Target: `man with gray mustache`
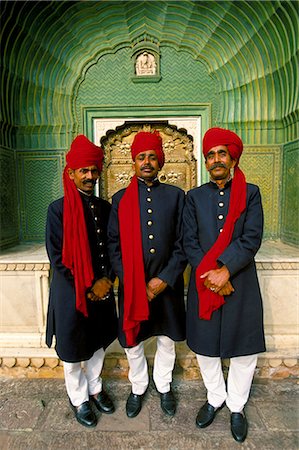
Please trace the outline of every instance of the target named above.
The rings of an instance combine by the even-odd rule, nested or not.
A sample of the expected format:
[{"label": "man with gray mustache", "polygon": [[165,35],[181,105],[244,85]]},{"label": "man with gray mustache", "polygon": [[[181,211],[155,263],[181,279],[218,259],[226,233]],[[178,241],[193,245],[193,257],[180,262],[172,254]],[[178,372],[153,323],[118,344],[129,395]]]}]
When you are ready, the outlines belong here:
[{"label": "man with gray mustache", "polygon": [[[262,300],[255,266],[254,257],[261,244],[263,228],[263,214],[259,187],[246,182],[244,174],[238,166],[243,147],[241,139],[232,131],[220,128],[210,128],[203,137],[203,151],[206,168],[210,175],[210,182],[188,192],[184,213],[184,248],[192,269],[187,302],[187,344],[196,354],[201,373],[207,392],[207,401],[200,409],[196,418],[196,424],[200,429],[210,425],[225,403],[231,413],[231,432],[236,441],[243,442],[247,434],[247,420],[243,409],[248,399],[257,360],[257,354],[265,351]],[[230,365],[226,387],[221,364],[221,358],[230,358]]]}]

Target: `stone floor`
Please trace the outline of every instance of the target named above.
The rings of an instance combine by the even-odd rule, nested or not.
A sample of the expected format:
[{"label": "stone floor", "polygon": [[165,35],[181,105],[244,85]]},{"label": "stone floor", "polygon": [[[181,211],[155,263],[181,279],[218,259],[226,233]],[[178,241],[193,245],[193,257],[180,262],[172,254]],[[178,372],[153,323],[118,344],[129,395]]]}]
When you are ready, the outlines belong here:
[{"label": "stone floor", "polygon": [[127,381],[120,380],[106,381],[105,386],[115,401],[116,411],[113,415],[98,415],[98,426],[93,429],[88,429],[77,423],[68,405],[63,379],[26,379],[0,378],[0,450],[84,450],[162,450],[241,449],[272,450],[276,449],[291,450],[299,449],[298,400],[299,383],[295,380],[256,380],[252,387],[251,397],[246,409],[249,425],[248,437],[243,444],[236,443],[231,436],[229,422],[229,411],[225,408],[217,416],[212,425],[205,429],[196,429],[195,420],[198,409],[205,400],[205,391],[201,381],[185,381],[177,380],[172,384],[178,403],[177,414],[172,418],[165,416],[160,408],[158,395],[151,384],[141,412],[135,419],[128,419],[125,413],[125,403],[131,387]]}]

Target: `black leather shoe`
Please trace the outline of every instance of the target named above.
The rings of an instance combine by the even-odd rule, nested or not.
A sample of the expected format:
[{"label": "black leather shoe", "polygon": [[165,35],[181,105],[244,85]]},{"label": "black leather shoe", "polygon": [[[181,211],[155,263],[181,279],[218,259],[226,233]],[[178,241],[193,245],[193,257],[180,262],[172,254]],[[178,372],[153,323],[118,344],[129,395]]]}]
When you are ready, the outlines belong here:
[{"label": "black leather shoe", "polygon": [[165,393],[160,393],[161,407],[164,413],[170,416],[174,416],[176,411],[176,401],[173,394],[172,390],[169,391]]},{"label": "black leather shoe", "polygon": [[242,442],[246,439],[248,428],[247,420],[245,415],[244,412],[242,413],[231,413],[231,431],[234,438],[237,442]]},{"label": "black leather shoe", "polygon": [[127,400],[126,407],[126,413],[129,418],[133,418],[137,416],[141,410],[142,406],[142,403],[144,395],[145,394],[141,395],[134,394],[131,392]]},{"label": "black leather shoe", "polygon": [[89,401],[87,401],[76,407],[70,402],[70,405],[73,411],[78,422],[82,425],[88,427],[95,427],[97,424],[97,420],[95,415],[92,409]]},{"label": "black leather shoe", "polygon": [[96,399],[94,396],[90,396],[91,401],[93,401],[98,410],[102,412],[102,413],[111,414],[115,411],[115,408],[112,401],[108,395],[103,389],[97,396]]},{"label": "black leather shoe", "polygon": [[201,407],[201,408],[198,413],[196,419],[196,425],[200,428],[204,428],[210,425],[213,421],[217,413],[218,412],[222,409],[225,403],[223,403],[220,407],[216,408],[215,408],[207,402]]}]

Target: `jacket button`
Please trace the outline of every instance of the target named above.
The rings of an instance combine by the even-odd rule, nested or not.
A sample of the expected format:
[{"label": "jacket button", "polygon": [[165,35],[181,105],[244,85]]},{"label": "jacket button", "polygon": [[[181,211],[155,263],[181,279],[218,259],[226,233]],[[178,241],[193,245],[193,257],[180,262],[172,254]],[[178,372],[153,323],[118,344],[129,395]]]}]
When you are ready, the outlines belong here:
[{"label": "jacket button", "polygon": [[221,234],[223,230],[223,229],[222,227],[219,231]]},{"label": "jacket button", "polygon": [[151,254],[154,254],[156,252],[155,248],[152,248],[149,250]]},{"label": "jacket button", "polygon": [[220,191],[219,194],[220,195],[222,196],[225,195],[224,191]]},{"label": "jacket button", "polygon": [[148,222],[147,220],[147,225],[150,226],[154,223],[153,222],[149,220]]},{"label": "jacket button", "polygon": [[221,207],[225,206],[224,205],[224,203],[223,202],[219,202],[218,206]]},{"label": "jacket button", "polygon": [[149,197],[145,200],[147,200],[147,202],[151,202],[153,200]]},{"label": "jacket button", "polygon": [[151,188],[149,186],[147,189],[148,192],[151,192]]},{"label": "jacket button", "polygon": [[152,213],[152,209],[148,209],[147,211],[150,215]]},{"label": "jacket button", "polygon": [[154,235],[152,234],[151,234],[147,237],[151,240],[154,239]]},{"label": "jacket button", "polygon": [[218,219],[221,220],[225,217],[221,214],[219,216],[218,214]]}]

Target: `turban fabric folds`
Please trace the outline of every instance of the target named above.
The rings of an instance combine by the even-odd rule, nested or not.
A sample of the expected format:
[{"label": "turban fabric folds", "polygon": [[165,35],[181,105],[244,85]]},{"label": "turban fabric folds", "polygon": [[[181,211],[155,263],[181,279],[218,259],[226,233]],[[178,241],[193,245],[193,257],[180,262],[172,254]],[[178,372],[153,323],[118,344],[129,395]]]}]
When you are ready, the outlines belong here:
[{"label": "turban fabric folds", "polygon": [[[125,334],[127,345],[132,346],[136,345],[136,339],[140,329],[140,323],[149,319],[149,307],[147,299],[143,255],[139,200],[138,181],[136,175],[134,175],[120,202],[118,212],[122,260],[124,275],[124,311],[123,330]],[[141,132],[137,133],[131,146],[131,151],[133,162],[139,153],[149,150],[153,150],[156,152],[160,169],[164,164],[164,153],[162,147],[162,138],[158,132]]]},{"label": "turban fabric folds", "polygon": [[70,149],[66,156],[66,160],[68,168],[76,169],[90,166],[94,165],[98,167],[98,168],[101,173],[103,161],[103,152],[101,148],[97,146],[89,140],[86,136],[82,135],[78,135],[73,141],[71,145]]},{"label": "turban fabric folds", "polygon": [[84,316],[88,316],[86,301],[86,290],[92,286],[94,275],[88,237],[82,202],[80,195],[73,180],[69,179],[68,169],[76,169],[96,165],[100,171],[102,170],[103,154],[102,149],[91,142],[83,135],[79,135],[74,140],[66,157],[67,164],[63,172],[64,194],[63,219],[63,239],[62,262],[66,267],[70,269],[74,278],[76,297],[76,309],[81,312]]},{"label": "turban fabric folds", "polygon": [[243,144],[240,138],[232,131],[220,128],[211,128],[206,133],[203,139],[203,154],[206,157],[210,149],[219,145],[223,145],[227,146],[230,155],[236,162],[234,169],[234,174],[232,182],[229,207],[228,214],[222,231],[213,245],[201,261],[196,270],[196,284],[199,300],[199,316],[201,319],[210,320],[212,313],[219,308],[225,303],[223,296],[208,289],[204,285],[204,279],[200,278],[201,275],[210,270],[219,268],[216,261],[230,243],[233,234],[235,223],[245,209],[246,205],[246,182],[245,175],[238,166],[239,160],[243,150]]},{"label": "turban fabric folds", "polygon": [[136,156],[140,153],[149,150],[153,150],[156,152],[159,164],[160,169],[164,166],[165,158],[162,146],[162,139],[158,131],[152,132],[141,132],[137,133],[135,137],[131,146],[131,151],[133,162]]},{"label": "turban fabric folds", "polygon": [[215,127],[208,130],[205,134],[203,140],[203,153],[205,158],[210,149],[214,147],[219,145],[223,145],[227,146],[229,152],[232,159],[236,160],[238,165],[238,161],[243,151],[243,145],[242,141],[238,135],[230,130]]}]

